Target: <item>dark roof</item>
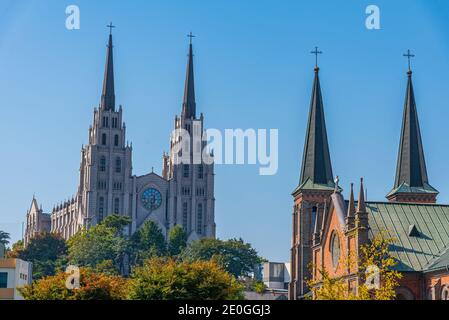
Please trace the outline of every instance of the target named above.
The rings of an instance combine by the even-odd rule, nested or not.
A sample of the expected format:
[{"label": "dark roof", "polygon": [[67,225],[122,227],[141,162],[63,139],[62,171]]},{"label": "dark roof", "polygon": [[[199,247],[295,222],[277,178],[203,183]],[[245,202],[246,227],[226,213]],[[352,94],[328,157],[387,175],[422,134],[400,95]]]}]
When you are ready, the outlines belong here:
[{"label": "dark roof", "polygon": [[366,202],[366,208],[369,216],[370,234],[371,239],[376,233],[385,232],[396,241],[390,248],[392,254],[399,262],[397,269],[401,271],[425,271],[441,259],[446,261],[449,256],[446,251],[449,246],[449,205],[425,204],[373,202]]},{"label": "dark roof", "polygon": [[311,100],[304,150],[299,188],[305,184],[321,186],[332,189],[334,187],[333,176],[328,143],[325,120],[323,103],[319,77],[319,68],[315,68],[315,75]]},{"label": "dark roof", "polygon": [[105,71],[103,85],[101,100],[100,108],[106,110],[115,110],[115,97],[114,78],[113,55],[113,50],[112,35],[110,33],[109,38],[106,60]]},{"label": "dark roof", "polygon": [[194,77],[193,53],[192,45],[190,42],[189,49],[188,62],[187,66],[186,75],[184,95],[183,102],[182,111],[182,115],[186,118],[196,117],[196,104],[195,100]]},{"label": "dark roof", "polygon": [[412,71],[409,71],[406,93],[402,127],[398,157],[395,183],[393,189],[387,196],[397,193],[437,193],[439,192],[429,185],[423,147],[414,94],[412,79]]}]

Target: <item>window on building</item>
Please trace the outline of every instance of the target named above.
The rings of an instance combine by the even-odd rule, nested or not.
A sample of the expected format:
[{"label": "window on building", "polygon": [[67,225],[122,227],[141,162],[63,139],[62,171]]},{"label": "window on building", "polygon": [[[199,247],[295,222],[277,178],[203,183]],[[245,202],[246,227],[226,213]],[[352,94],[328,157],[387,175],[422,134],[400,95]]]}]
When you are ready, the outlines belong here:
[{"label": "window on building", "polygon": [[100,161],[100,167],[99,165],[100,172],[105,172],[106,170],[106,160],[105,156],[101,156]]},{"label": "window on building", "polygon": [[112,120],[112,128],[117,128],[118,126],[118,119],[115,117],[113,117]]},{"label": "window on building", "polygon": [[102,135],[102,145],[106,145],[107,143],[107,136],[104,132]]},{"label": "window on building", "polygon": [[183,205],[183,226],[185,230],[187,230],[188,224],[188,206],[187,202],[184,202]]},{"label": "window on building", "polygon": [[115,167],[115,172],[117,173],[121,173],[121,166],[122,168],[121,160],[120,158],[116,158]]},{"label": "window on building", "polygon": [[119,146],[119,135],[116,134],[114,137],[114,146],[117,146],[115,147]]},{"label": "window on building", "polygon": [[334,231],[331,237],[330,248],[332,259],[332,264],[335,270],[336,269],[337,269],[339,263],[340,257],[340,243],[338,234]]},{"label": "window on building", "polygon": [[120,208],[120,200],[119,198],[115,198],[114,201],[114,214],[119,214]]},{"label": "window on building", "polygon": [[0,272],[0,288],[7,288],[8,277],[8,273],[6,272]]},{"label": "window on building", "polygon": [[189,165],[183,165],[183,174],[184,178],[188,178],[189,176]]},{"label": "window on building", "polygon": [[99,222],[101,222],[103,220],[104,216],[104,197],[100,197],[99,200]]},{"label": "window on building", "polygon": [[198,168],[198,179],[203,179],[204,173],[204,169],[202,165],[201,164]]},{"label": "window on building", "polygon": [[202,234],[203,230],[203,207],[201,203],[199,205],[198,203],[197,220],[197,232],[198,234]]},{"label": "window on building", "polygon": [[449,286],[448,288],[447,286],[443,288],[441,295],[441,300],[449,300]]},{"label": "window on building", "polygon": [[107,128],[109,127],[108,122],[108,120],[109,118],[105,116],[102,118],[102,126],[106,128]]}]

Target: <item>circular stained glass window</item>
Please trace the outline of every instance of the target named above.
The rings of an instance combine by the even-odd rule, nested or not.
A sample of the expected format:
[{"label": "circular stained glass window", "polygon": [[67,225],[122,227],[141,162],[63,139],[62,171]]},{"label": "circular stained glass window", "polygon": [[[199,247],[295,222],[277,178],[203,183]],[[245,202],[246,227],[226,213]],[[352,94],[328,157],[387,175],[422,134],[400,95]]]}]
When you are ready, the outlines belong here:
[{"label": "circular stained glass window", "polygon": [[161,205],[162,201],[162,196],[160,192],[157,189],[153,188],[149,188],[145,190],[144,190],[141,196],[141,202],[143,206],[147,209],[151,211],[158,209]]}]

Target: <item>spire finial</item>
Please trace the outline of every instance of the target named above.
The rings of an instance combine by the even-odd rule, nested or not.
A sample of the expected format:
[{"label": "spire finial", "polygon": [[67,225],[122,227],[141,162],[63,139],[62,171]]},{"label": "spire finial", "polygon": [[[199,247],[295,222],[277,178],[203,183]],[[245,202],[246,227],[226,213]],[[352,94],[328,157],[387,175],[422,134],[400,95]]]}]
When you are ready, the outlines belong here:
[{"label": "spire finial", "polygon": [[190,45],[191,45],[194,37],[197,37],[191,32],[186,36],[190,38],[189,41],[190,41]]},{"label": "spire finial", "polygon": [[365,204],[364,191],[363,181],[363,177],[361,178],[360,179],[360,188],[359,197],[358,201],[357,212],[365,212],[366,208]]},{"label": "spire finial", "polygon": [[324,53],[321,51],[319,51],[317,46],[316,46],[314,51],[310,51],[312,52],[310,53],[315,55],[315,71],[318,71],[319,70],[318,63],[318,55]]},{"label": "spire finial", "polygon": [[106,27],[110,29],[110,36],[112,33],[112,29],[116,27],[116,26],[113,25],[111,21],[110,24],[106,26]]},{"label": "spire finial", "polygon": [[414,58],[415,56],[415,55],[411,53],[410,49],[408,49],[406,54],[403,54],[403,56],[408,58],[408,74],[411,75],[411,58]]}]

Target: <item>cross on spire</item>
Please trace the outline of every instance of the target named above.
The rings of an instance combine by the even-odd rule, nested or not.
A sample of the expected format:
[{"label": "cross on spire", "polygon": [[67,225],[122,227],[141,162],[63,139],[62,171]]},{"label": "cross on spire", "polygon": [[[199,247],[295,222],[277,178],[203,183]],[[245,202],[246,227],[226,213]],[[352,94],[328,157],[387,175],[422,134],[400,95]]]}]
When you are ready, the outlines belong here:
[{"label": "cross on spire", "polygon": [[316,46],[314,51],[313,51],[310,53],[315,55],[315,67],[318,68],[318,55],[324,53],[321,51],[319,51],[317,46]]},{"label": "cross on spire", "polygon": [[113,25],[111,21],[109,25],[107,25],[107,28],[111,29],[110,30],[110,34],[112,34],[112,29],[116,27],[116,26]]},{"label": "cross on spire", "polygon": [[186,36],[190,38],[190,44],[192,44],[192,41],[195,36],[196,38],[195,34],[194,36],[192,32],[191,32]]},{"label": "cross on spire", "polygon": [[408,70],[411,71],[411,58],[414,58],[415,56],[413,53],[412,55],[410,50],[408,50],[406,54],[403,54],[403,56],[408,58]]}]

